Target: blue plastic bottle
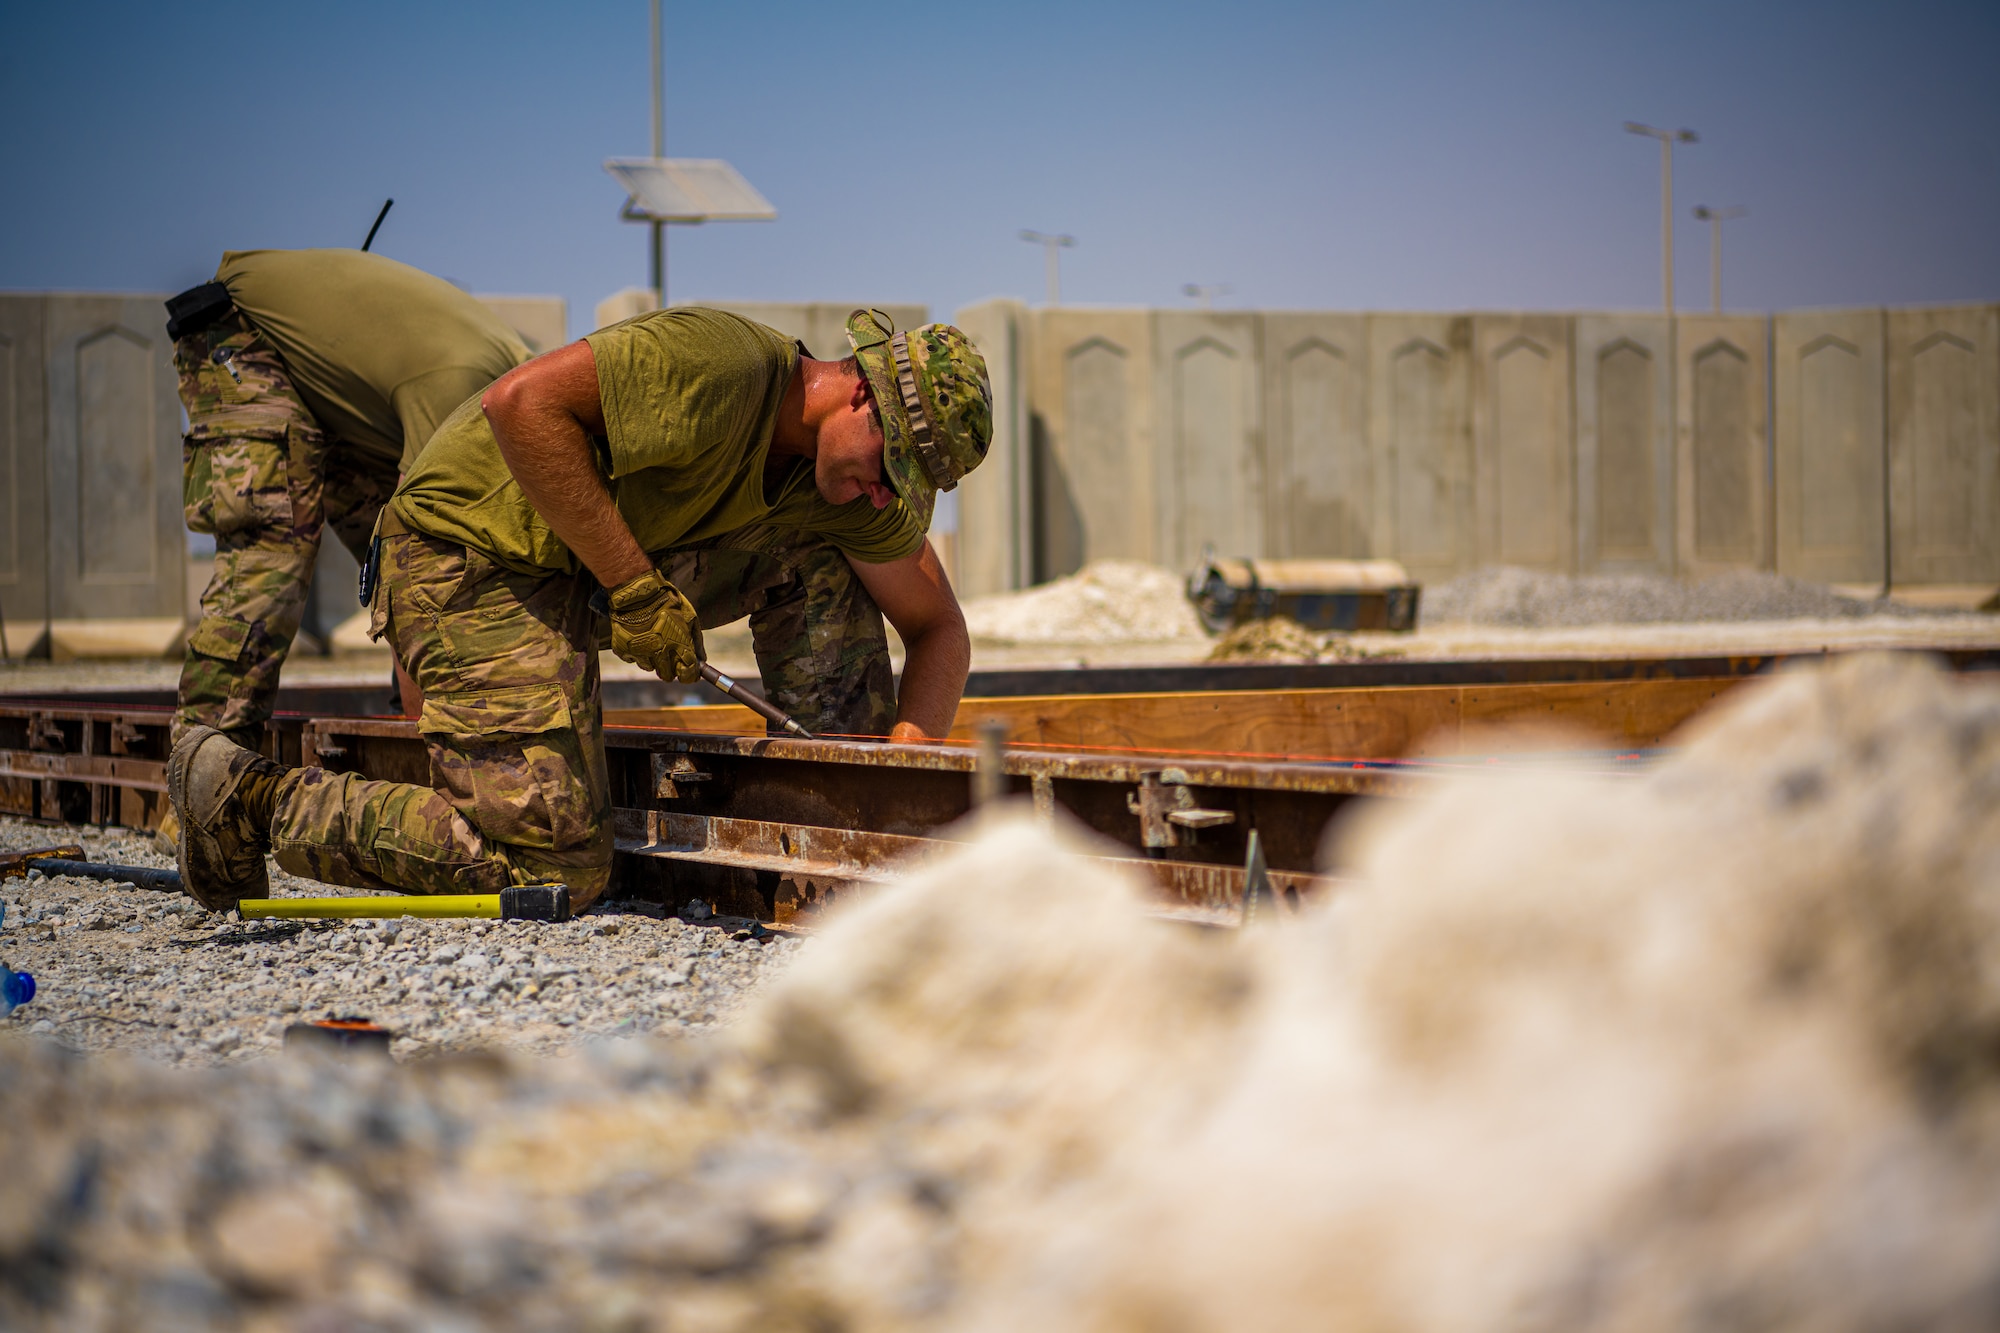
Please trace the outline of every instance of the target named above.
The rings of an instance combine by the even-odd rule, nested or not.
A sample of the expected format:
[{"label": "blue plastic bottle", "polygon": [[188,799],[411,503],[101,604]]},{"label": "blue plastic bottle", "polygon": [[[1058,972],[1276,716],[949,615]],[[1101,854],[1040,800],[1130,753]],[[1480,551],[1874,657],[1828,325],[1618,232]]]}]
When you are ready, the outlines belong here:
[{"label": "blue plastic bottle", "polygon": [[32,975],[22,972],[15,972],[0,962],[0,1017],[4,1017],[20,1006],[32,1000],[36,992],[36,984]]}]

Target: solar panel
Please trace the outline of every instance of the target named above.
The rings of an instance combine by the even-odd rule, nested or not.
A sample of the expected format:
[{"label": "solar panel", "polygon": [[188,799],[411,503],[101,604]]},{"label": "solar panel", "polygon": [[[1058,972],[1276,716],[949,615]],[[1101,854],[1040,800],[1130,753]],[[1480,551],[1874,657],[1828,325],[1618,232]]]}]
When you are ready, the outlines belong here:
[{"label": "solar panel", "polygon": [[774,220],[777,210],[732,165],[720,159],[644,159],[609,159],[603,166],[630,193],[623,215],[635,220],[682,223],[698,223],[715,220]]}]

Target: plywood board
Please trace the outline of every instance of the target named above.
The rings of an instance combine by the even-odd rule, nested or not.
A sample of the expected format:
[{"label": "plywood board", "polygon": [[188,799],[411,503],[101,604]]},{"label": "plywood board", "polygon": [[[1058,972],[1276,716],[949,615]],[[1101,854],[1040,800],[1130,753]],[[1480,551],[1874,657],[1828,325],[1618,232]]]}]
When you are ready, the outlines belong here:
[{"label": "plywood board", "polygon": [[[1035,696],[961,701],[952,738],[970,742],[983,720],[1005,721],[1011,744],[1282,759],[1392,759],[1416,754],[1449,755],[1492,744],[1484,730],[1505,725],[1567,731],[1584,744],[1641,747],[1657,745],[1682,723],[1739,681],[1731,678],[1507,685],[1150,694]],[[720,706],[606,711],[606,725],[654,727],[720,734],[762,734],[763,722],[746,708]]]}]

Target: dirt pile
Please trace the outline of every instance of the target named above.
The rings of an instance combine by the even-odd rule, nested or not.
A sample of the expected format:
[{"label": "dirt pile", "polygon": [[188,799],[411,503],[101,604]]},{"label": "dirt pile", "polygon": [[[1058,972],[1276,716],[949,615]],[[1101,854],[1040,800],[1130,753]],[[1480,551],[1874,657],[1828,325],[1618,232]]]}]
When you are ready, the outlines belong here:
[{"label": "dirt pile", "polygon": [[2000,733],[2000,690],[1948,681],[1916,659],[1860,658],[1743,686],[1676,755],[1639,777],[1465,775],[1337,831],[1332,853],[1356,885],[1336,906],[1239,939],[1150,922],[1131,884],[1018,818],[995,823],[958,854],[855,904],[768,986],[726,1041],[606,1045],[561,1062],[467,1056],[404,1067],[275,1060],[202,1071],[66,1057],[27,1042],[0,1042],[0,1109],[14,1146],[0,1181],[0,1326],[159,1322],[606,1328],[1353,1329],[1991,1326],[2000,1309]]},{"label": "dirt pile", "polygon": [[1201,640],[1206,637],[1178,575],[1139,561],[1106,560],[1093,562],[1074,575],[1028,589],[970,600],[963,608],[973,639],[994,644],[1060,644],[1093,645]]},{"label": "dirt pile", "polygon": [[1840,619],[1882,614],[1917,616],[1940,614],[1886,600],[1849,598],[1828,587],[1767,572],[1738,570],[1700,579],[1677,579],[1655,575],[1558,575],[1502,566],[1482,569],[1424,589],[1420,606],[1421,625],[1467,624],[1527,628],[1549,628],[1612,624],[1772,621],[1798,619]]}]

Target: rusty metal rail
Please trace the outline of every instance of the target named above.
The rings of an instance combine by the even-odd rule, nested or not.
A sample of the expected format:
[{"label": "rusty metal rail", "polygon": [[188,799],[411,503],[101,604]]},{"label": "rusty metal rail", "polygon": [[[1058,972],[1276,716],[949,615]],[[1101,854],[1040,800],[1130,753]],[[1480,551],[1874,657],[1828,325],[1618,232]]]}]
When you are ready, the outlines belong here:
[{"label": "rusty metal rail", "polygon": [[[701,897],[720,912],[784,921],[806,916],[851,887],[886,879],[952,845],[953,825],[970,813],[976,755],[966,747],[689,734],[642,728],[607,728],[606,739],[619,839],[614,892],[678,903]],[[1164,904],[1192,917],[1233,912],[1243,888],[1244,838],[1260,828],[1278,892],[1307,897],[1323,887],[1312,871],[1320,831],[1345,800],[1403,790],[1424,779],[1386,765],[1350,766],[1015,749],[1004,754],[1005,790],[1052,820],[1058,812],[1129,850],[1122,858],[1158,884]],[[56,822],[156,827],[163,813],[170,711],[140,706],[79,707],[0,700],[0,812]],[[394,780],[430,782],[428,755],[413,723],[397,718],[278,719],[268,726],[263,749],[277,759]]]},{"label": "rusty metal rail", "polygon": [[[807,917],[853,887],[889,879],[951,847],[974,803],[976,752],[964,744],[907,745],[848,739],[802,740],[647,726],[606,727],[607,762],[618,837],[613,893],[680,904],[699,897],[720,913],[783,921]],[[1243,894],[1249,837],[1255,830],[1277,894],[1309,898],[1328,886],[1315,872],[1323,830],[1354,798],[1408,793],[1432,781],[1429,767],[1393,760],[1263,759],[1154,750],[1065,748],[1044,742],[1006,749],[1000,790],[1050,819],[1066,818],[1106,841],[1105,859],[1145,872],[1167,910],[1200,919],[1232,916]],[[156,706],[0,698],[0,812],[53,821],[156,827],[163,810],[170,710]],[[279,717],[266,728],[263,749],[277,760],[421,784],[431,783],[428,753],[412,722],[388,717]],[[1614,685],[1609,692],[1556,689],[1539,695],[1583,722],[1627,707]],[[1667,699],[1677,710],[1697,705],[1703,691],[1634,679],[1631,695]],[[1398,729],[1384,725],[1385,749],[1355,753],[1401,754]],[[1991,658],[1971,654],[1956,667],[1989,670]],[[1367,690],[1354,690],[1340,706],[1350,711]]]},{"label": "rusty metal rail", "polygon": [[[649,728],[608,727],[605,734],[618,841],[616,891],[679,903],[698,896],[724,912],[784,922],[809,914],[853,885],[880,881],[951,845],[951,827],[971,812],[976,755],[969,747],[699,734]],[[1403,792],[1426,778],[1398,766],[1220,760],[1138,754],[1101,755],[1019,747],[1004,753],[1005,791],[1052,820],[1057,813],[1130,850],[1124,860],[1145,871],[1168,904],[1191,916],[1232,912],[1242,893],[1247,832],[1261,829],[1274,887],[1281,894],[1310,897],[1324,886],[1313,872],[1321,831],[1343,803],[1357,795]],[[402,719],[315,719],[303,725],[297,742],[308,763],[395,780],[428,782],[428,756],[412,724]]]}]

